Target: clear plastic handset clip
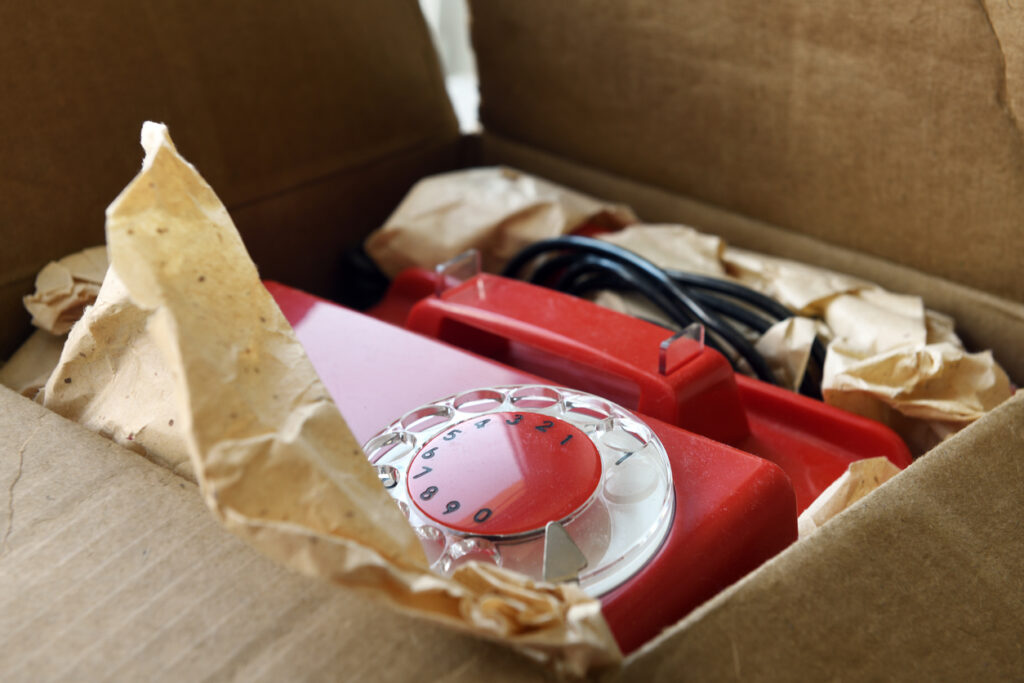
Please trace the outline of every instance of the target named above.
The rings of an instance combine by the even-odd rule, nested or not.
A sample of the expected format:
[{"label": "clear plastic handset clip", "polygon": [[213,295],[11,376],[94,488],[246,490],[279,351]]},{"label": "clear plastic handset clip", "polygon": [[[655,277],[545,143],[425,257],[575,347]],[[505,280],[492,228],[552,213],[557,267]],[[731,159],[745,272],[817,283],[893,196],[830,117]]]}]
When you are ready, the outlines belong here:
[{"label": "clear plastic handset clip", "polygon": [[[434,569],[447,574],[468,560],[491,562],[535,578],[574,578],[564,568],[577,569],[580,586],[594,596],[609,592],[632,576],[657,553],[671,526],[675,503],[671,471],[664,447],[654,432],[634,414],[595,395],[543,385],[519,385],[472,390],[412,410],[368,441],[364,447],[381,480],[413,526]],[[556,557],[551,546],[552,534],[562,549]]]},{"label": "clear plastic handset clip", "polygon": [[437,280],[435,295],[439,297],[447,290],[472,278],[482,272],[481,254],[477,249],[469,249],[434,267]]},{"label": "clear plastic handset clip", "polygon": [[[704,325],[694,322],[660,343],[659,348],[659,373],[664,376],[669,374],[689,359],[703,351],[705,344],[705,329]],[[696,347],[690,342],[697,342]]]}]

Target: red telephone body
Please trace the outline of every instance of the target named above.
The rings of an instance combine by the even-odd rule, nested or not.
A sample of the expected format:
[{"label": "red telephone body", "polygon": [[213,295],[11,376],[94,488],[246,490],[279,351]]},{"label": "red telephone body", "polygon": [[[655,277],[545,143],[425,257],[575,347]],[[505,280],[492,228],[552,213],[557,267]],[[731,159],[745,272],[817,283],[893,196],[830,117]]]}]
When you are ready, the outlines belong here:
[{"label": "red telephone body", "polygon": [[733,372],[724,356],[689,339],[678,339],[664,372],[659,367],[659,346],[671,333],[656,325],[559,292],[522,282],[484,273],[437,293],[438,274],[422,269],[408,269],[396,278],[385,300],[369,313],[392,321],[404,317],[407,328],[572,387],[601,395],[628,408],[775,462],[789,475],[796,493],[798,508],[801,512],[856,460],[882,455],[902,469],[912,461],[905,443],[886,426],[775,386]]},{"label": "red telephone body", "polygon": [[[734,376],[722,357],[709,349],[686,348],[665,377],[657,373],[657,348],[665,330],[557,293],[492,276],[481,276],[413,305],[408,324],[421,335],[276,283],[266,283],[353,431],[362,443],[407,411],[449,395],[481,387],[524,384],[563,384],[627,403],[659,438],[668,456],[675,501],[671,525],[656,555],[623,583],[599,596],[604,614],[622,650],[628,653],[796,540],[797,502],[826,485],[857,457],[885,454],[902,466],[910,462],[904,446],[892,443],[886,430],[798,396]],[[397,279],[388,299],[376,311],[382,317],[399,318],[423,293],[435,291],[435,275],[410,272]],[[477,355],[476,351],[538,368],[537,374]]]}]

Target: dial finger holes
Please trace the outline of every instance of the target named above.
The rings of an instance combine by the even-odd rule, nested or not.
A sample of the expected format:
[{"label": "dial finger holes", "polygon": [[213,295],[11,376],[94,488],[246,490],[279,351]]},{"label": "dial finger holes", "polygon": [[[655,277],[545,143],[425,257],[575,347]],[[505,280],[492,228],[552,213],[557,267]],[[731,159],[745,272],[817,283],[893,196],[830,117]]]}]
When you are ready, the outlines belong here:
[{"label": "dial finger holes", "polygon": [[619,453],[626,454],[631,454],[645,447],[648,443],[647,439],[635,430],[620,424],[601,435],[600,440],[603,445]]},{"label": "dial finger holes", "polygon": [[654,462],[643,454],[628,458],[612,468],[608,473],[604,484],[606,497],[611,503],[622,504],[633,504],[641,502],[657,490],[660,479],[659,471]]},{"label": "dial finger holes", "polygon": [[472,413],[478,413],[497,410],[501,407],[504,402],[504,394],[496,390],[484,389],[465,393],[458,396],[454,399],[453,404],[456,409],[463,412]]},{"label": "dial finger holes", "polygon": [[384,488],[396,502],[417,537],[431,568],[446,575],[475,560],[540,578],[543,574],[544,523],[559,519],[589,563],[579,574],[580,586],[592,595],[603,595],[634,575],[654,554],[670,528],[674,498],[668,458],[657,434],[640,418],[604,398],[566,388],[530,384],[469,389],[431,402],[403,415],[363,446]]},{"label": "dial finger holes", "polygon": [[610,407],[602,401],[598,400],[574,400],[566,400],[566,410],[567,416],[579,422],[590,423],[598,423],[609,418],[612,412]]},{"label": "dial finger holes", "polygon": [[452,418],[453,412],[450,407],[443,405],[437,405],[431,404],[412,411],[401,418],[400,423],[406,430],[417,433],[425,431]]},{"label": "dial finger holes", "polygon": [[450,574],[459,567],[471,561],[487,562],[496,566],[501,566],[501,555],[496,545],[487,539],[476,537],[470,537],[452,543],[445,552],[441,559],[441,569],[446,574]]},{"label": "dial finger holes", "polygon": [[534,386],[526,386],[518,389],[512,393],[511,400],[514,405],[519,409],[541,409],[550,407],[558,404],[561,398],[560,394],[554,389],[550,387]]},{"label": "dial finger holes", "polygon": [[397,486],[399,482],[399,471],[394,467],[390,465],[378,465],[376,469],[380,480],[385,489],[391,489]]},{"label": "dial finger holes", "polygon": [[393,432],[379,435],[371,440],[364,446],[364,450],[370,462],[374,464],[392,462],[409,454],[412,449],[412,440],[409,435],[403,432]]}]

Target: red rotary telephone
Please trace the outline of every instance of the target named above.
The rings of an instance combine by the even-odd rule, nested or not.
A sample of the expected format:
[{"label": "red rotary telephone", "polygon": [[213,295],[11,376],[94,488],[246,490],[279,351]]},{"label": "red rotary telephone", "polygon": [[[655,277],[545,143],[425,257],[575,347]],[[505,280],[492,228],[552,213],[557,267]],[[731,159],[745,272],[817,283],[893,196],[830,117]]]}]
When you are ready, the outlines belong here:
[{"label": "red rotary telephone", "polygon": [[886,428],[797,395],[734,374],[724,358],[698,341],[681,337],[666,342],[663,329],[576,298],[516,281],[480,273],[459,284],[427,271],[412,270],[397,277],[386,301],[371,312],[384,319],[405,319],[408,330],[272,282],[267,284],[388,490],[411,522],[434,568],[444,573],[469,560],[493,562],[543,580],[574,580],[601,601],[604,614],[624,653],[631,651],[796,539],[796,515],[855,459],[883,454],[902,467],[911,461],[904,444]]}]

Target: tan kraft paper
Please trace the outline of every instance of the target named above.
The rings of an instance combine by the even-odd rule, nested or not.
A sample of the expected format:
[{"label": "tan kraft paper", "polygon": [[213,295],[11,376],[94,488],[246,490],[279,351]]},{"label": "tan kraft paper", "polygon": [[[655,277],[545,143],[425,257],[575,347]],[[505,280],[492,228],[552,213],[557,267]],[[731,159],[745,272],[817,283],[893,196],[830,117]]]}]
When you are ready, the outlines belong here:
[{"label": "tan kraft paper", "polygon": [[845,472],[824,491],[798,516],[798,532],[801,540],[812,534],[841,512],[849,508],[893,477],[900,473],[900,469],[885,457],[877,457],[856,461],[850,464]]},{"label": "tan kraft paper", "polygon": [[[799,315],[818,319],[817,332],[830,344],[821,383],[825,402],[885,423],[895,429],[907,442],[914,454],[921,454],[1009,398],[1012,392],[1008,378],[989,352],[968,353],[953,330],[953,320],[939,313],[926,310],[920,297],[890,293],[867,281],[815,267],[720,245],[721,267],[727,276],[775,298]],[[683,226],[636,226],[603,238],[630,249],[666,268],[686,268],[688,261],[672,256],[677,252],[708,253],[705,235]],[[790,381],[806,365],[813,339],[807,323],[794,322],[779,329],[770,329],[757,345],[783,379]]]},{"label": "tan kraft paper", "polygon": [[602,202],[538,178],[507,168],[478,168],[429,177],[417,182],[382,227],[367,239],[366,249],[383,271],[392,276],[410,266],[432,267],[469,248],[476,248],[481,252],[485,269],[494,270],[530,243],[568,233],[589,221],[611,228],[616,228],[635,222],[637,217],[627,207]]},{"label": "tan kraft paper", "polygon": [[14,391],[29,398],[34,398],[50,376],[59,359],[65,340],[65,336],[57,336],[43,330],[36,330],[0,369],[0,383]]},{"label": "tan kraft paper", "polygon": [[58,261],[47,264],[37,275],[34,293],[23,298],[24,304],[33,317],[32,324],[55,335],[64,335],[80,317],[84,308],[92,303],[95,299],[107,269],[107,255],[105,246],[97,246],[66,256]]},{"label": "tan kraft paper", "polygon": [[[430,572],[417,537],[383,488],[277,306],[264,287],[225,208],[194,168],[178,155],[163,125],[146,123],[141,138],[146,155],[142,170],[107,210],[107,239],[115,278],[108,278],[98,304],[75,330],[46,389],[46,405],[73,405],[76,411],[139,420],[133,439],[156,425],[168,425],[164,435],[183,443],[206,503],[225,526],[273,558],[299,571],[371,593],[396,607],[461,630],[506,643],[564,673],[580,675],[622,659],[596,601],[572,584],[547,585],[489,565],[471,563],[458,568],[449,579]],[[132,383],[110,383],[109,367],[132,369]],[[109,343],[107,334],[116,327],[120,335]]]}]

